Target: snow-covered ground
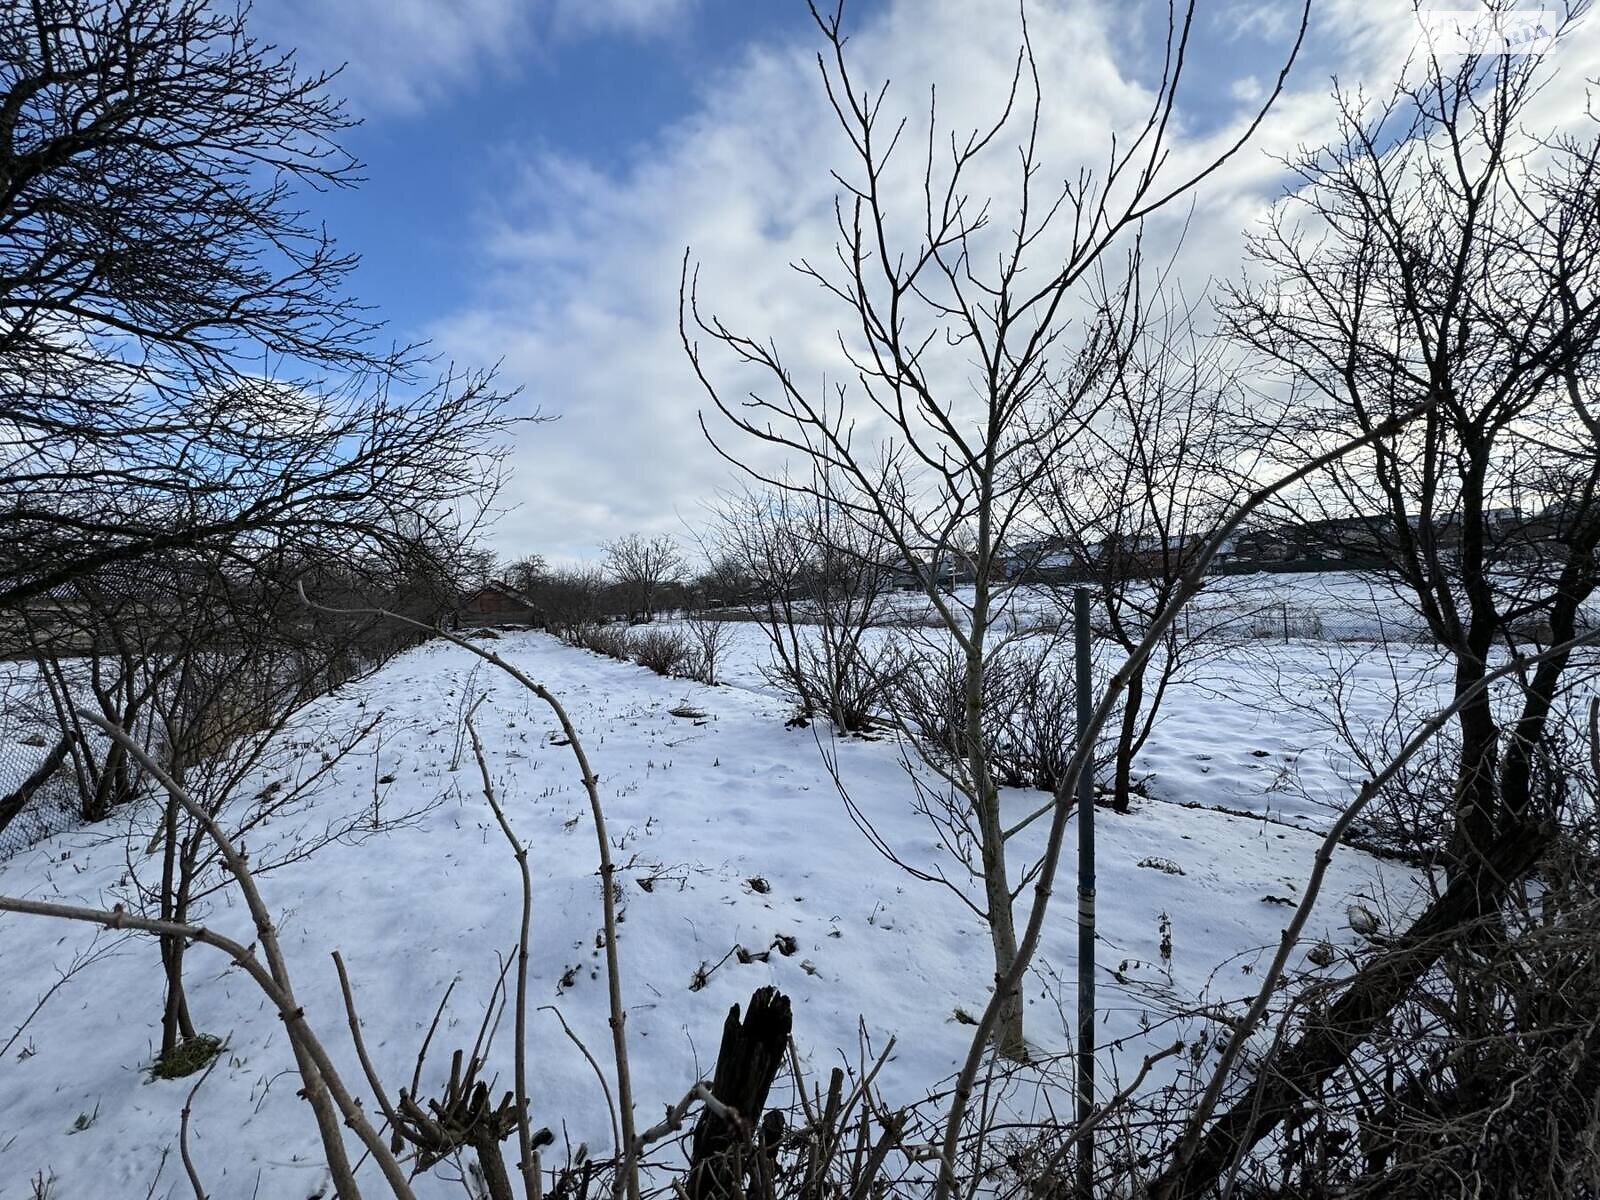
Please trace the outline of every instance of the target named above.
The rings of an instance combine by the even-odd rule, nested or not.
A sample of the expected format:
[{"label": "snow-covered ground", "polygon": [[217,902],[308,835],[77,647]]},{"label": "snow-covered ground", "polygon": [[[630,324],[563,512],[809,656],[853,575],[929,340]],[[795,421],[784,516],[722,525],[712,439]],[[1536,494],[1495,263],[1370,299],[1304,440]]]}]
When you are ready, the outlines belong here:
[{"label": "snow-covered ground", "polygon": [[[1223,640],[1294,640],[1426,643],[1431,639],[1412,594],[1392,578],[1380,572],[1333,571],[1304,573],[1261,573],[1209,576],[1180,619],[1194,629]],[[1003,593],[1006,622],[1024,629],[1059,623],[1072,606],[1072,585],[1049,588],[1021,584]],[[927,621],[933,618],[929,601],[917,591],[892,592],[885,606],[901,620]],[[1600,622],[1600,598],[1584,606],[1584,620]],[[957,603],[971,603],[973,588],[964,585],[951,592]]]},{"label": "snow-covered ground", "polygon": [[[1378,732],[1399,703],[1406,714],[1430,713],[1448,698],[1447,678],[1437,652],[1408,644],[1334,643],[1296,638],[1287,644],[1263,640],[1217,645],[1197,651],[1164,698],[1159,720],[1135,762],[1134,776],[1151,797],[1170,803],[1234,809],[1312,828],[1326,828],[1331,812],[1347,803],[1364,772],[1351,759],[1337,720],[1341,706],[1359,733],[1364,726]],[[783,693],[773,683],[770,644],[759,623],[725,622],[726,647],[717,665],[720,680],[777,698]],[[889,639],[942,642],[942,632],[870,629],[864,640],[870,651],[874,643]],[[1097,664],[1120,666],[1119,651],[1107,642],[1096,646]],[[1051,641],[1070,671],[1071,641]],[[659,627],[682,628],[668,621]]]},{"label": "snow-covered ground", "polygon": [[[754,645],[732,655],[729,688],[673,681],[524,632],[492,644],[565,700],[601,779],[625,905],[620,941],[638,1105],[651,1119],[711,1066],[725,1010],[768,982],[793,997],[797,1046],[817,1073],[857,1056],[859,1020],[877,1047],[900,1035],[881,1084],[891,1101],[913,1100],[956,1068],[992,971],[985,930],[958,896],[889,865],[854,826],[820,756],[816,728],[786,728],[786,706],[761,688]],[[381,728],[302,806],[275,819],[247,848],[256,863],[371,810],[375,788],[388,818],[438,803],[399,827],[341,842],[262,876],[301,1000],[350,1081],[360,1079],[328,954],[338,948],[350,966],[370,1051],[393,1087],[409,1082],[414,1057],[441,994],[458,981],[425,1078],[440,1082],[452,1050],[470,1045],[518,920],[518,875],[459,740],[462,695],[489,694],[476,717],[507,814],[530,847],[535,890],[533,1003],[556,1006],[604,1065],[609,1057],[595,849],[583,791],[548,710],[513,682],[459,648],[435,641],[306,710],[242,801],[382,711]],[[1128,1070],[1174,1031],[1143,1026],[1199,1000],[1242,997],[1289,910],[1268,897],[1296,899],[1318,840],[1311,830],[1182,804],[1270,810],[1296,773],[1313,796],[1343,789],[1313,715],[1269,700],[1259,662],[1185,686],[1145,757],[1153,796],[1126,815],[1099,814],[1100,980],[1108,1061]],[[151,1082],[146,1071],[159,1035],[160,971],[153,943],[6,914],[0,917],[0,1046],[29,1015],[43,991],[92,944],[104,954],[64,983],[0,1059],[0,1198],[28,1196],[34,1176],[55,1174],[59,1197],[186,1195],[175,1147],[188,1080]],[[190,1140],[212,1197],[312,1196],[323,1183],[311,1113],[296,1096],[291,1057],[278,1021],[243,974],[203,947],[190,951],[190,1001],[198,1028],[227,1038],[227,1053],[198,1096]],[[103,828],[57,836],[0,865],[0,893],[108,906],[131,895],[129,875],[159,870],[143,853],[154,812],[125,813],[123,836]],[[833,747],[854,801],[907,860],[960,877],[912,806],[912,791],[892,742],[851,740]],[[531,1015],[534,1118],[572,1140],[607,1145],[610,1125],[592,1072],[548,1011]],[[1076,932],[1070,904],[1056,904],[1027,993],[1030,1040],[1045,1053],[1068,1047]],[[1306,942],[1351,943],[1344,915],[1350,898],[1405,899],[1415,883],[1403,869],[1342,849]],[[250,941],[243,907],[223,895],[204,921]],[[420,1181],[419,1196],[455,1195],[460,1185],[439,1174]],[[509,1080],[511,1038],[502,1030],[491,1062]],[[1321,673],[1313,649],[1288,663],[1311,683]],[[1395,685],[1386,675],[1368,702],[1376,719]],[[1037,792],[1006,795],[1016,817],[1039,803]],[[1018,870],[1038,847],[1028,834],[1015,847]]]}]

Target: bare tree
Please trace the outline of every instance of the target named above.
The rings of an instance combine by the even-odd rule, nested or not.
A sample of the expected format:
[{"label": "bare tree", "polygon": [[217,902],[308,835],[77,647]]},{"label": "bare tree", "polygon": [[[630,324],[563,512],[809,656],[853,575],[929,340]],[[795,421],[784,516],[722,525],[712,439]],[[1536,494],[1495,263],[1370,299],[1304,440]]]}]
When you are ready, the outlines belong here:
[{"label": "bare tree", "polygon": [[[797,270],[837,302],[842,315],[838,351],[847,379],[815,397],[802,390],[774,344],[742,333],[701,312],[686,258],[680,318],[684,346],[712,403],[737,432],[819,468],[792,481],[747,467],[769,484],[809,492],[890,543],[962,654],[966,716],[959,783],[979,826],[985,913],[999,981],[1018,958],[1004,819],[983,730],[984,688],[993,628],[1004,620],[1012,592],[1000,569],[1002,555],[1032,501],[1040,463],[1051,462],[1087,421],[1108,345],[1103,330],[1068,339],[1074,305],[1097,296],[1115,321],[1119,288],[1104,283],[1112,250],[1133,239],[1142,221],[1197,185],[1243,145],[1281,88],[1287,62],[1257,115],[1234,142],[1188,175],[1173,169],[1168,137],[1183,78],[1193,7],[1173,11],[1154,102],[1144,123],[1115,139],[1103,174],[1086,168],[1055,189],[1043,183],[1040,155],[1041,89],[1025,21],[1011,84],[993,123],[965,134],[942,130],[930,96],[926,131],[912,139],[907,121],[884,117],[887,86],[861,86],[848,67],[840,4],[827,13],[812,9],[827,46],[818,61],[829,100],[854,153],[853,173],[838,172],[836,265],[828,269],[802,260]],[[771,390],[734,401],[711,376],[696,338],[702,336],[764,375]],[[891,183],[900,145],[926,138],[915,167],[920,211],[908,222]],[[1001,988],[1005,1011],[992,1030],[1004,1055],[1024,1056],[1021,992]],[[996,157],[1015,162],[1007,229],[993,224],[992,192],[980,180]],[[970,597],[951,595],[944,583],[958,563],[974,581]],[[1066,419],[1054,426],[1025,419],[1048,397]],[[855,438],[868,416],[887,433],[869,445]]]},{"label": "bare tree", "polygon": [[[747,604],[752,594],[753,583],[737,555],[713,548],[709,551],[707,564],[695,580],[695,600],[702,609],[719,608],[725,609]],[[702,548],[707,544],[704,536],[699,536]]]},{"label": "bare tree", "polygon": [[[1056,594],[1061,613],[1069,613],[1071,588],[1085,584],[1094,591],[1102,631],[1123,654],[1133,651],[1153,617],[1172,598],[1188,563],[1242,495],[1239,466],[1251,457],[1237,436],[1237,418],[1243,407],[1236,371],[1219,342],[1196,329],[1197,307],[1160,286],[1147,300],[1135,295],[1123,320],[1109,326],[1115,342],[1103,378],[1101,404],[1082,435],[1039,472],[1037,516],[1029,522],[1037,536],[1015,568]],[[1131,677],[1116,733],[1112,775],[1114,805],[1125,811],[1131,798],[1133,760],[1153,729],[1166,693],[1205,653],[1211,639],[1203,623],[1186,620],[1171,626],[1158,656]],[[1046,422],[1072,418],[1046,404],[1039,415]]]},{"label": "bare tree", "polygon": [[507,565],[500,572],[505,582],[522,592],[531,595],[549,574],[549,568],[544,556],[535,553],[526,555]]},{"label": "bare tree", "polygon": [[165,549],[204,548],[249,567],[265,555],[299,552],[336,560],[390,553],[421,523],[443,539],[469,530],[494,480],[507,400],[487,375],[448,370],[430,383],[414,350],[375,351],[375,320],[344,289],[354,262],[298,207],[295,190],[351,186],[358,166],[337,141],[352,123],[324,76],[299,72],[293,58],[250,35],[247,10],[192,0],[38,0],[0,8],[0,418],[8,432],[0,458],[0,609],[13,609],[79,577]]},{"label": "bare tree", "polygon": [[680,580],[684,573],[685,563],[681,549],[669,535],[650,537],[635,533],[609,542],[603,547],[606,570],[618,589],[630,624],[653,621],[663,590]]},{"label": "bare tree", "polygon": [[1361,517],[1363,542],[1404,582],[1434,639],[1450,656],[1456,694],[1477,697],[1458,714],[1459,760],[1452,857],[1462,864],[1530,814],[1529,782],[1567,662],[1560,656],[1544,660],[1512,713],[1497,716],[1494,697],[1476,688],[1497,653],[1514,653],[1531,630],[1548,643],[1568,640],[1596,583],[1600,522],[1600,433],[1594,384],[1600,357],[1600,222],[1592,201],[1600,170],[1600,137],[1563,133],[1542,137],[1527,129],[1549,56],[1467,55],[1450,61],[1430,54],[1411,64],[1402,83],[1381,102],[1339,92],[1339,134],[1329,146],[1292,161],[1297,187],[1250,242],[1260,284],[1240,284],[1231,293],[1231,324],[1239,337],[1274,362],[1297,396],[1299,419],[1282,426],[1295,448],[1369,428],[1424,401],[1429,415],[1395,443],[1373,442],[1309,492],[1308,504]]}]

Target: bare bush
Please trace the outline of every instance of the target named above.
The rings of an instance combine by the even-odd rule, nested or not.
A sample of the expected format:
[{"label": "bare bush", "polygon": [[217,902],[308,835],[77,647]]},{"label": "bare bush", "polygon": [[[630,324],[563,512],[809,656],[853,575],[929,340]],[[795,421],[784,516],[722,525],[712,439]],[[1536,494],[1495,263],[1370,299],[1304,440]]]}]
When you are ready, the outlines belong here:
[{"label": "bare bush", "polygon": [[[1076,737],[1077,703],[1071,666],[1052,637],[1042,637],[1012,643],[992,654],[986,667],[982,720],[996,782],[1000,785],[1053,791],[1061,785]],[[922,746],[926,755],[941,759],[947,770],[960,772],[967,721],[963,663],[952,649],[918,645],[914,650],[902,650],[899,667],[888,690],[888,705],[897,724]]]},{"label": "bare bush", "polygon": [[802,641],[786,670],[779,677],[779,682],[790,686],[801,715],[825,715],[840,732],[859,733],[873,729],[882,719],[885,700],[893,686],[898,657],[887,640],[837,640],[822,636]]},{"label": "bare bush", "polygon": [[[1516,863],[1497,857],[1493,865],[1515,880],[1494,880],[1487,904],[1456,882],[1440,893],[1416,924],[1390,933],[1378,919],[1367,927],[1368,948],[1355,954],[1355,974],[1337,993],[1315,974],[1285,974],[1273,1017],[1281,1031],[1259,1054],[1246,1057],[1249,1081],[1230,1093],[1231,1107],[1200,1146],[1204,1171],[1171,1170],[1155,1179],[1154,1196],[1210,1197],[1230,1186],[1239,1195],[1426,1199],[1445,1194],[1513,1196],[1553,1200],[1592,1195],[1600,1181],[1600,888],[1600,848],[1592,821],[1559,832],[1540,834]],[[1431,918],[1453,911],[1453,923]],[[1182,1165],[1185,1143],[1174,1138]]]},{"label": "bare bush", "polygon": [[723,502],[717,541],[723,561],[735,564],[748,583],[747,599],[772,653],[765,671],[768,681],[795,705],[801,718],[825,717],[841,732],[863,732],[879,718],[896,659],[880,628],[890,619],[895,550],[891,542],[863,527],[823,495],[779,489],[746,493]]},{"label": "bare bush", "polygon": [[710,686],[717,686],[720,681],[718,670],[725,651],[732,641],[733,627],[728,621],[702,613],[694,613],[686,619],[685,634],[688,644],[686,673],[691,677]]},{"label": "bare bush", "polygon": [[631,653],[635,662],[658,674],[666,676],[682,676],[691,660],[691,644],[681,633],[657,629],[647,629],[634,632],[631,638]]},{"label": "bare bush", "polygon": [[572,628],[564,635],[570,644],[621,661],[631,661],[634,655],[633,642],[634,636],[628,628],[619,624],[584,624]]},{"label": "bare bush", "polygon": [[522,590],[537,603],[549,630],[569,640],[572,632],[581,628],[596,626],[604,616],[604,576],[597,567],[549,569],[538,575]]},{"label": "bare bush", "polygon": [[1564,1200],[1600,1189],[1600,851],[1592,826],[1563,837],[1547,852],[1537,881],[1517,888],[1489,936],[1455,944],[1435,971],[1386,1020],[1356,1065],[1328,1089],[1329,1101],[1291,1133],[1266,1167],[1281,1178],[1310,1178],[1319,1187],[1341,1186],[1349,1197],[1430,1197],[1460,1188],[1481,1194]]},{"label": "bare bush", "polygon": [[[1206,1084],[1152,1182],[1150,1192],[1160,1200],[1208,1196],[1226,1180],[1231,1181],[1283,1129],[1290,1137],[1305,1117],[1305,1099],[1342,1080],[1360,1097],[1367,1052],[1388,1021],[1442,972],[1450,995],[1442,1002],[1473,1004],[1483,941],[1497,936],[1524,883],[1563,840],[1557,822],[1569,790],[1562,772],[1534,777],[1554,786],[1553,794],[1540,793],[1539,819],[1523,819],[1497,837],[1465,871],[1459,862],[1447,862],[1446,883],[1400,933],[1385,935],[1370,914],[1357,930],[1372,938],[1375,949],[1342,984],[1341,994],[1331,1000],[1319,982],[1299,991],[1287,986],[1291,957],[1324,884],[1333,850],[1361,815],[1438,733],[1494,686],[1514,677],[1527,689],[1527,670],[1551,661],[1567,663],[1574,652],[1600,641],[1600,634],[1589,633],[1548,648],[1526,662],[1515,660],[1496,666],[1419,725],[1379,773],[1365,781],[1325,835],[1301,897],[1246,1012],[1230,1021],[1231,1031]],[[1592,701],[1588,713],[1586,790],[1590,815],[1600,773],[1600,701]],[[1270,1017],[1276,1017],[1277,1035],[1244,1087],[1232,1084],[1247,1059],[1252,1037]],[[1286,994],[1290,1007],[1303,1009],[1294,1022],[1281,1007]],[[1442,1059],[1427,1066],[1434,1073],[1452,1064]]]}]

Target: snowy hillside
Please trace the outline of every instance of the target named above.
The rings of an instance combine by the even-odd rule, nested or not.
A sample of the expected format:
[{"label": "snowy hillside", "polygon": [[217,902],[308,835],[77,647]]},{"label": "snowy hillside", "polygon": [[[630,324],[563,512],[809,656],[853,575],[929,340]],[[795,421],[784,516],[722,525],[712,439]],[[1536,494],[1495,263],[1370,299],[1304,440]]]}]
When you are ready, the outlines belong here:
[{"label": "snowy hillside", "polygon": [[[902,1034],[881,1082],[891,1100],[912,1100],[950,1074],[965,1050],[993,968],[984,928],[954,894],[911,878],[883,860],[852,823],[820,757],[814,729],[786,728],[783,704],[748,687],[707,688],[655,676],[528,633],[504,636],[494,647],[565,699],[598,772],[620,870],[624,980],[640,1110],[653,1118],[711,1065],[724,1012],[769,982],[794,998],[796,1042],[807,1065],[820,1071],[858,1056],[858,1020],[876,1048]],[[442,1076],[451,1050],[472,1043],[503,954],[516,943],[518,874],[459,741],[463,696],[489,695],[476,717],[509,818],[530,848],[535,885],[533,1003],[555,1006],[604,1064],[607,1041],[595,846],[582,789],[547,708],[460,648],[435,641],[312,707],[284,737],[284,758],[262,772],[262,789],[382,711],[380,727],[296,814],[276,820],[246,848],[259,868],[330,827],[354,826],[357,834],[261,876],[303,1004],[349,1080],[359,1079],[329,952],[344,953],[376,1067],[393,1084],[404,1083],[439,998],[456,982],[429,1066]],[[0,1199],[30,1196],[33,1179],[56,1177],[59,1197],[187,1194],[176,1150],[180,1111],[194,1079],[152,1082],[146,1073],[159,1035],[160,971],[154,943],[20,915],[0,916],[0,1040],[8,1039],[54,980],[91,949],[96,959],[66,979],[0,1057]],[[1100,814],[1100,977],[1107,1061],[1128,1070],[1173,1027],[1142,1035],[1141,1020],[1252,991],[1260,949],[1275,942],[1286,912],[1318,842],[1312,833],[1250,818],[1147,800],[1128,815]],[[210,949],[194,949],[189,992],[197,1027],[226,1038],[227,1053],[196,1099],[190,1146],[214,1198],[314,1196],[326,1186],[310,1110],[296,1097],[293,1061],[279,1022],[251,983]],[[1217,707],[1205,714],[1178,701],[1177,729],[1153,753],[1161,775],[1182,783],[1172,798],[1257,807],[1251,779],[1281,767],[1296,734],[1261,716],[1250,734]],[[145,807],[120,825],[58,836],[0,866],[0,892],[106,906],[130,896],[130,875],[160,868],[144,851],[155,812]],[[548,1011],[529,1015],[535,1120],[575,1143],[609,1144],[609,1120],[592,1071]],[[842,775],[860,807],[910,862],[960,873],[911,810],[911,791],[893,743],[854,740],[837,746]],[[1067,1047],[1076,931],[1066,903],[1054,913],[1027,993],[1031,1039],[1042,1053]],[[1406,872],[1342,850],[1306,942],[1348,943],[1346,899],[1408,894]],[[248,917],[225,892],[202,920],[249,941]],[[419,1181],[419,1196],[459,1195],[459,1185],[440,1172]],[[398,827],[360,837],[376,794],[381,823],[424,809]],[[509,1078],[510,1035],[502,1032],[491,1060]],[[1019,817],[1040,801],[1036,792],[1007,797]]]}]

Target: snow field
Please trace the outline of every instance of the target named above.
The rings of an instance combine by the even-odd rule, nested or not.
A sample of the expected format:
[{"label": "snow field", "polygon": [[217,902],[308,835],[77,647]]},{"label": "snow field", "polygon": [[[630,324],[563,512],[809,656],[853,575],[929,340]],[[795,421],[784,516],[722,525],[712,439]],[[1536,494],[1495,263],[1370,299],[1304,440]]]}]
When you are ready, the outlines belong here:
[{"label": "snow field", "polygon": [[[760,985],[775,984],[794,999],[796,1045],[815,1076],[857,1058],[861,1027],[875,1048],[899,1038],[880,1083],[890,1104],[915,1100],[956,1069],[971,1032],[960,1016],[982,1010],[993,968],[984,926],[951,890],[914,880],[884,860],[853,825],[820,756],[815,729],[785,727],[785,705],[751,686],[703,688],[520,632],[492,645],[563,698],[599,773],[624,907],[620,937],[636,1098],[648,1120],[711,1068],[723,1015]],[[261,784],[381,711],[381,727],[296,813],[280,815],[248,849],[260,864],[372,807],[376,779],[382,814],[427,810],[399,827],[334,844],[261,877],[303,1005],[351,1085],[364,1094],[329,955],[340,949],[350,969],[368,1048],[391,1089],[409,1083],[414,1057],[442,993],[456,982],[423,1082],[439,1085],[453,1049],[470,1046],[504,955],[514,946],[520,893],[515,865],[478,787],[470,752],[457,756],[462,693],[489,695],[477,717],[500,798],[529,851],[535,886],[531,1005],[555,1005],[604,1067],[609,1061],[595,847],[584,793],[549,711],[509,679],[459,648],[435,641],[314,705],[288,734],[284,760],[263,769]],[[1175,1027],[1144,1031],[1166,1011],[1248,994],[1289,910],[1269,898],[1296,899],[1318,840],[1313,832],[1182,803],[1261,809],[1281,754],[1331,792],[1339,786],[1333,763],[1309,763],[1302,729],[1238,683],[1185,692],[1150,752],[1153,797],[1125,816],[1099,813],[1100,987],[1106,1070],[1131,1071],[1148,1048],[1171,1041]],[[150,1082],[146,1070],[159,1037],[160,967],[154,943],[28,917],[0,915],[0,1038],[9,1038],[53,979],[92,944],[105,953],[62,985],[0,1062],[0,1197],[27,1196],[36,1173],[55,1174],[62,1197],[184,1193],[176,1149],[179,1112],[193,1080]],[[243,974],[202,946],[189,955],[189,996],[198,1028],[227,1038],[227,1054],[198,1097],[190,1143],[213,1197],[313,1195],[324,1183],[310,1110],[295,1095],[292,1059],[278,1020]],[[0,865],[0,892],[106,906],[131,896],[129,874],[160,870],[142,851],[154,812],[125,815],[126,838],[97,829],[58,836]],[[833,746],[852,798],[903,856],[978,893],[911,807],[912,790],[893,742],[850,740]],[[532,1013],[529,1028],[534,1116],[565,1142],[607,1146],[611,1128],[593,1073],[549,1012]],[[1070,846],[1028,995],[1029,1038],[1040,1055],[1068,1050],[1075,951]],[[1357,896],[1381,910],[1413,889],[1408,872],[1354,851],[1340,851],[1306,942],[1352,943],[1344,908]],[[250,941],[247,914],[224,892],[202,921]],[[512,1037],[503,1024],[490,1059],[503,1087],[510,1081]],[[1037,851],[1042,822],[1012,846],[1017,872]],[[419,1196],[458,1194],[444,1170],[418,1181]],[[735,653],[730,679],[746,686],[756,677],[752,654]],[[1040,794],[1007,794],[1008,819],[1032,810]],[[1021,1085],[1010,1103],[1030,1112],[1043,1098]],[[1163,916],[1171,923],[1171,959],[1161,956]]]}]

